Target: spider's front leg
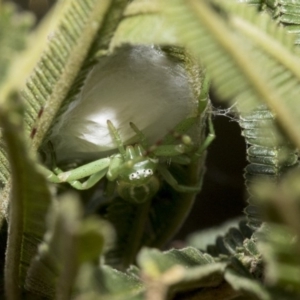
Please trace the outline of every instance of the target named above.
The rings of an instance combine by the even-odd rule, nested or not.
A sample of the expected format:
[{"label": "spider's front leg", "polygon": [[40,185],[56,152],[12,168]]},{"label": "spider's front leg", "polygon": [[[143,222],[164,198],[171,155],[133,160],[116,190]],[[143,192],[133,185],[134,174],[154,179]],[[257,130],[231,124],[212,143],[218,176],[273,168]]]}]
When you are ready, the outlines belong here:
[{"label": "spider's front leg", "polygon": [[[193,144],[189,137],[185,135],[185,139],[183,140],[183,144],[175,145],[163,145],[158,147],[154,151],[155,154],[159,156],[167,156],[172,157],[172,161],[176,163],[183,164],[187,165],[192,162],[199,159],[203,154],[203,153],[211,143],[215,137],[215,133],[211,119],[212,118],[208,118],[209,134],[201,145],[197,148],[193,150]],[[170,172],[167,167],[163,165],[159,165],[158,169],[160,173],[166,182],[175,190],[179,192],[190,192],[192,193],[200,191],[202,184],[201,180],[198,186],[188,186],[179,184]],[[189,123],[183,123],[179,125],[185,124],[185,129],[188,129]],[[180,148],[177,147],[182,145],[183,149],[182,154],[180,154]],[[184,154],[188,154],[188,156]]]},{"label": "spider's front leg", "polygon": [[208,119],[208,134],[206,138],[202,144],[199,147],[193,154],[191,157],[192,162],[193,161],[199,159],[203,154],[203,153],[208,147],[215,138],[215,132],[211,118],[210,116]]},{"label": "spider's front leg", "polygon": [[163,165],[159,165],[158,168],[158,170],[166,182],[175,190],[179,192],[188,193],[195,193],[200,191],[201,190],[201,186],[199,183],[199,186],[188,186],[179,184],[175,178],[173,176],[168,169],[168,168]]},{"label": "spider's front leg", "polygon": [[[74,169],[65,172],[57,167],[55,167],[53,172],[43,167],[43,172],[47,177],[48,180],[54,183],[58,183],[67,182],[76,189],[81,190],[88,189],[94,185],[106,175],[112,158],[103,158],[87,164],[86,164]],[[88,177],[83,183],[78,180]]]}]

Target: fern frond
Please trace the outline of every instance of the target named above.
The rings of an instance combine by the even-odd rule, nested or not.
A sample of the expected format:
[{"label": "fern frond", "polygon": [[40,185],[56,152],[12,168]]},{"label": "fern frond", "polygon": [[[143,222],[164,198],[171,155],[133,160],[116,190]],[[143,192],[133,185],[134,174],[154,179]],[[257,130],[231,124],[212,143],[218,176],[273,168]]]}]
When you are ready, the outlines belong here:
[{"label": "fern frond", "polygon": [[[26,70],[30,69],[27,65],[32,68],[36,65],[30,77],[25,73],[27,77],[27,83],[21,94],[26,105],[25,112],[26,136],[31,136],[32,140],[32,149],[37,150],[40,146],[53,120],[61,106],[63,101],[67,95],[74,95],[74,90],[70,90],[72,83],[85,80],[80,73],[76,79],[76,75],[85,60],[85,67],[82,72],[87,74],[87,65],[90,64],[91,55],[86,59],[87,54],[95,53],[100,46],[107,47],[114,30],[117,25],[127,1],[123,0],[115,1],[112,5],[110,0],[100,1],[93,0],[77,1],[69,1],[59,2],[53,12],[55,18],[51,19],[52,13],[37,29],[35,33],[35,37],[38,42],[31,44],[30,51],[24,55],[31,58],[20,63]],[[8,201],[9,193],[11,186],[9,182],[6,186],[3,192],[4,201]],[[101,37],[96,43],[94,40],[98,33]],[[22,82],[18,79],[18,84],[25,82],[24,77]],[[5,161],[5,154],[0,157]],[[101,26],[105,17],[105,25]]]},{"label": "fern frond", "polygon": [[299,1],[283,1],[267,0],[262,1],[265,3],[264,8],[267,12],[269,12],[276,21],[284,26],[288,31],[290,35],[294,37],[296,46],[300,44],[300,22],[299,15],[300,5]]},{"label": "fern frond", "polygon": [[7,182],[10,175],[10,171],[9,164],[7,157],[7,153],[5,143],[3,142],[3,138],[1,135],[0,140],[1,138],[0,145],[0,169],[0,190],[2,190],[4,184]]},{"label": "fern frond", "polygon": [[124,273],[105,265],[98,267],[91,264],[85,264],[80,268],[78,278],[77,277],[76,289],[78,292],[78,299],[90,300],[103,298],[108,299],[131,300],[143,300],[145,287],[141,279],[137,276],[133,275],[128,272]]},{"label": "fern frond", "polygon": [[180,298],[182,292],[184,292],[200,299],[203,298],[209,294],[208,290],[211,288],[213,289],[217,287],[221,289],[228,288],[223,283],[223,275],[226,267],[226,263],[216,263],[210,255],[201,253],[200,251],[191,247],[178,250],[173,250],[162,252],[155,249],[150,249],[144,248],[139,254],[138,259],[138,263],[140,267],[144,278],[145,278],[146,292],[147,297],[155,299],[168,299],[176,297]]},{"label": "fern frond", "polygon": [[291,231],[288,227],[272,224],[268,228],[261,232],[261,236],[259,246],[259,250],[263,255],[265,260],[266,266],[265,276],[267,285],[271,287],[278,286],[290,293],[294,294],[296,300],[300,295],[300,271],[299,248],[295,240],[294,232]]},{"label": "fern frond", "polygon": [[[299,125],[295,125],[299,120],[296,97],[300,94],[299,75],[299,59],[293,52],[289,52],[289,47],[284,47],[284,60],[279,58],[271,46],[263,48],[258,39],[246,37],[244,32],[233,25],[237,14],[228,10],[226,4],[220,8],[224,11],[220,14],[208,1],[187,1],[177,0],[171,4],[167,0],[164,10],[168,19],[176,28],[181,41],[204,63],[220,98],[229,101],[239,101],[240,111],[249,111],[263,100],[276,113],[280,122],[293,141],[300,146]],[[269,29],[265,30],[262,25],[267,23],[263,21],[255,21],[261,18],[268,18],[252,12],[251,7],[247,7],[250,16],[246,26],[250,31],[263,30],[268,36],[269,40],[278,45],[282,38],[282,33],[284,29],[276,27],[276,24],[268,23]],[[236,6],[241,5],[236,2]]]},{"label": "fern frond", "polygon": [[254,229],[258,229],[261,223],[261,214],[256,206],[258,201],[257,196],[252,189],[252,185],[258,178],[263,179],[267,178],[271,180],[276,184],[280,181],[284,174],[298,165],[298,157],[296,152],[289,142],[281,133],[276,126],[276,118],[263,104],[251,113],[240,117],[240,125],[242,129],[242,133],[245,138],[246,142],[249,146],[247,150],[247,158],[250,163],[245,169],[245,177],[250,197],[248,201],[250,205],[245,209],[249,222],[249,226]]},{"label": "fern frond", "polygon": [[[111,48],[114,48],[125,43],[138,44],[175,45],[177,42],[176,34],[173,28],[169,26],[165,19],[161,14],[161,12],[158,1],[137,0],[130,3],[127,7],[124,13],[124,18],[118,27],[111,43]],[[164,31],[160,29],[164,27]]]},{"label": "fern frond", "polygon": [[[6,291],[7,297],[16,297],[19,293],[19,287],[24,281],[25,276],[29,264],[45,231],[44,218],[51,199],[46,181],[36,168],[36,160],[30,155],[24,135],[23,126],[23,115],[19,100],[15,94],[0,103],[0,124],[3,130],[3,137],[10,162],[13,186],[14,188],[10,196],[9,223],[9,231],[6,260],[5,265]],[[7,211],[6,203],[2,198],[1,208],[3,213]]]},{"label": "fern frond", "polygon": [[[275,293],[273,294],[266,288],[260,283],[259,282],[252,279],[251,277],[241,276],[240,273],[235,271],[235,270],[230,269],[226,271],[225,276],[226,281],[229,283],[236,292],[236,293],[240,293],[244,296],[241,297],[249,296],[251,300],[252,299],[269,300],[275,300],[286,299],[288,298],[273,297],[277,294]],[[247,298],[241,298],[244,299],[249,299]],[[293,299],[288,299],[291,300]]]},{"label": "fern frond", "polygon": [[265,273],[266,285],[271,288],[276,288],[280,287],[281,292],[293,295],[294,299],[300,298],[300,282],[299,278],[300,262],[299,256],[300,250],[299,242],[300,230],[300,225],[299,216],[300,212],[299,205],[299,182],[300,174],[298,168],[288,173],[276,187],[270,180],[261,181],[256,184],[254,189],[260,200],[260,206],[268,222],[268,226],[264,226],[256,233],[259,238],[258,243],[258,248],[265,262]]},{"label": "fern frond", "polygon": [[[23,74],[23,81],[26,73],[18,71],[18,76],[13,72],[15,71],[14,64],[18,65],[20,52],[24,50],[28,41],[25,37],[28,35],[30,26],[33,24],[33,17],[28,14],[17,14],[14,6],[9,3],[0,3],[0,81],[0,102],[6,101],[6,100],[12,92],[16,92],[18,89],[18,82],[15,77],[21,77]],[[9,164],[8,162],[5,144],[3,140],[3,135],[0,128],[0,189],[2,189],[2,184],[5,184],[8,180],[10,172]]]},{"label": "fern frond", "polygon": [[43,241],[39,246],[37,254],[31,262],[26,279],[26,290],[47,298],[60,298],[67,299],[71,297],[78,269],[82,264],[99,258],[104,246],[104,234],[109,240],[112,233],[111,227],[94,217],[83,219],[83,210],[80,206],[79,201],[74,195],[64,195],[60,201],[53,206],[48,216],[47,232],[44,237]]},{"label": "fern frond", "polygon": [[32,144],[34,149],[38,149],[41,144],[44,137],[69,90],[85,58],[109,8],[110,4],[109,0],[102,1],[88,0],[83,1],[66,1],[56,6],[55,15],[55,24],[51,26],[51,30],[48,34],[49,38],[47,44],[44,45],[44,50],[40,57],[39,61],[27,81],[26,86],[22,92],[22,95],[27,105],[25,116],[26,128],[28,135],[31,131]]}]

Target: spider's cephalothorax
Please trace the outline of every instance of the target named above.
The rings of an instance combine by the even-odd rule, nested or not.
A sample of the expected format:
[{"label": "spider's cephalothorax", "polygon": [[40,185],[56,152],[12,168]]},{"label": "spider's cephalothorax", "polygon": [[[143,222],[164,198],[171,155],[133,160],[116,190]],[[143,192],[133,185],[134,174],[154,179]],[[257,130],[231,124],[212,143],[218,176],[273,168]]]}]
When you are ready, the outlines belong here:
[{"label": "spider's cephalothorax", "polygon": [[157,192],[159,188],[159,181],[155,173],[157,168],[158,160],[144,155],[145,151],[141,145],[138,144],[134,146],[127,146],[125,155],[124,162],[120,167],[118,171],[117,186],[117,191],[120,196],[124,199],[128,201],[138,203],[142,203],[151,199]]}]

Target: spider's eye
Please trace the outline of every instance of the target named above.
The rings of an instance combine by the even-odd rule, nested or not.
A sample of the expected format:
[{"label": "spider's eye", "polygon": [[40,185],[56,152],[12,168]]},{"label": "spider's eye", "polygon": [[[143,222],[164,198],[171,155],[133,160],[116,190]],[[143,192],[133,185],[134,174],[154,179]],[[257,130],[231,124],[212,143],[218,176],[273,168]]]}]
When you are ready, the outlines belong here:
[{"label": "spider's eye", "polygon": [[144,172],[145,177],[152,175],[153,175],[153,171],[150,169],[145,169]]},{"label": "spider's eye", "polygon": [[133,173],[129,175],[129,179],[132,180],[136,178],[137,177],[135,173]]},{"label": "spider's eye", "polygon": [[129,177],[130,180],[139,179],[140,179],[141,175],[140,177],[141,173],[140,175],[141,172],[137,171],[135,172],[130,174]]}]

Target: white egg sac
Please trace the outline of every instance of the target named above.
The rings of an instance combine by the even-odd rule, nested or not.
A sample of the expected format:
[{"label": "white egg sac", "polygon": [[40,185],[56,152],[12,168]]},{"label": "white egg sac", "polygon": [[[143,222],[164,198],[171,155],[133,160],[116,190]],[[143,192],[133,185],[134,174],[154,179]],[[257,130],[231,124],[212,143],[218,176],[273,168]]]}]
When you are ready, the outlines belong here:
[{"label": "white egg sac", "polygon": [[112,55],[101,58],[88,75],[81,91],[76,100],[72,102],[53,127],[50,138],[56,152],[58,162],[65,162],[75,160],[89,160],[104,157],[113,152],[117,152],[115,143],[107,127],[107,120],[111,121],[118,130],[124,145],[138,142],[135,133],[128,123],[133,122],[145,135],[150,146],[160,140],[181,121],[193,113],[198,104],[192,92],[187,73],[183,65],[159,49],[153,46],[126,46],[115,51]]}]

